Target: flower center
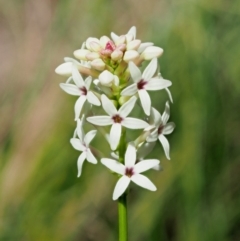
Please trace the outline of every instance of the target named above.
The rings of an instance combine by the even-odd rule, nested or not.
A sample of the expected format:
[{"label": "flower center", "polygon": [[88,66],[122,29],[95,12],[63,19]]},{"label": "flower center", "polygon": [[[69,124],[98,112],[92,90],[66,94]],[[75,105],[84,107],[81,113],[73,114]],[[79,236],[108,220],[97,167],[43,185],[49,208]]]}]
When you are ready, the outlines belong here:
[{"label": "flower center", "polygon": [[160,125],[158,129],[158,134],[160,135],[162,133],[164,126],[162,125]]},{"label": "flower center", "polygon": [[87,91],[86,86],[85,88],[84,86],[80,88],[81,94],[83,95],[87,95]]},{"label": "flower center", "polygon": [[144,89],[144,87],[147,83],[147,81],[143,80],[142,78],[137,84],[137,88],[140,89]]},{"label": "flower center", "polygon": [[122,117],[118,115],[114,115],[112,118],[115,123],[121,123],[123,119]]},{"label": "flower center", "polygon": [[125,171],[125,175],[129,177],[131,177],[134,173],[132,166],[131,168],[127,167],[126,167]]}]

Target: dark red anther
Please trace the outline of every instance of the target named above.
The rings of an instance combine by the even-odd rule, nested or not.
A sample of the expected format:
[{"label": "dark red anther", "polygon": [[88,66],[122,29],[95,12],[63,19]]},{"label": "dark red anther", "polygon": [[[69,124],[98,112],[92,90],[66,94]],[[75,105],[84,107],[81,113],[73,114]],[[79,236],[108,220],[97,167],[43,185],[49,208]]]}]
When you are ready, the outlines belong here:
[{"label": "dark red anther", "polygon": [[144,87],[147,83],[148,82],[142,79],[137,83],[137,87],[140,91],[140,89],[144,89]]},{"label": "dark red anther", "polygon": [[122,118],[122,117],[118,115],[114,115],[112,118],[115,123],[121,123],[123,119]]},{"label": "dark red anther", "polygon": [[80,90],[82,94],[83,95],[87,95],[87,91],[86,86],[85,88],[84,86],[80,88]]},{"label": "dark red anther", "polygon": [[128,168],[125,169],[125,175],[129,177],[130,177],[134,174],[132,166],[131,168],[126,167]]}]

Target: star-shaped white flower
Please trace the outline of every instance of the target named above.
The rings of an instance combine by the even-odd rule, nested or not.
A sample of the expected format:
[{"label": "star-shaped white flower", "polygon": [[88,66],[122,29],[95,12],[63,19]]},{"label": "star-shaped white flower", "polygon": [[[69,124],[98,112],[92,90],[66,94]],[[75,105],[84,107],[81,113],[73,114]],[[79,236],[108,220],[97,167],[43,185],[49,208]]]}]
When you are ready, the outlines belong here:
[{"label": "star-shaped white flower", "polygon": [[121,106],[119,110],[117,110],[113,103],[103,94],[104,95],[101,96],[102,106],[105,111],[109,116],[97,116],[89,117],[88,116],[87,121],[95,125],[101,126],[105,126],[112,125],[110,132],[110,138],[109,136],[111,149],[114,150],[117,148],[120,139],[122,128],[122,126],[132,129],[143,129],[149,126],[150,125],[146,122],[142,120],[135,118],[127,117],[132,110],[134,106],[136,101],[136,97],[134,96],[129,100]]},{"label": "star-shaped white flower", "polygon": [[151,100],[147,90],[152,91],[154,91],[164,89],[172,85],[171,81],[161,78],[157,77],[153,77],[156,72],[157,68],[157,58],[153,58],[146,68],[142,74],[138,67],[132,62],[129,63],[129,68],[131,76],[134,82],[135,83],[125,88],[121,93],[121,95],[126,96],[131,96],[137,93],[138,93],[143,109],[146,115],[150,115],[151,104]]},{"label": "star-shaped white flower", "polygon": [[96,164],[97,162],[96,158],[93,155],[89,146],[90,143],[95,136],[97,132],[96,130],[89,131],[85,136],[82,127],[82,123],[78,118],[77,123],[77,127],[76,131],[79,138],[71,138],[70,142],[75,149],[82,152],[79,157],[77,162],[78,172],[78,176],[79,178],[82,172],[82,166],[84,161],[86,160],[91,163]]},{"label": "star-shaped white flower", "polygon": [[94,105],[100,106],[101,104],[99,100],[96,96],[91,90],[90,92],[90,86],[92,81],[92,77],[90,76],[84,81],[76,66],[74,64],[72,67],[72,78],[75,84],[63,83],[60,84],[60,87],[66,92],[71,95],[78,96],[80,96],[76,102],[74,107],[75,111],[75,120],[77,120],[78,119],[81,112],[82,107],[86,100],[90,103]]},{"label": "star-shaped white flower", "polygon": [[146,171],[159,164],[159,160],[153,159],[144,160],[135,164],[136,160],[136,150],[134,146],[130,144],[129,144],[126,151],[125,156],[125,165],[115,160],[107,158],[102,158],[100,162],[111,170],[123,176],[118,180],[113,193],[113,200],[116,200],[124,193],[128,186],[131,181],[142,187],[152,191],[156,191],[157,189],[156,187],[148,178],[141,174],[142,172]]},{"label": "star-shaped white flower", "polygon": [[163,147],[166,156],[170,161],[169,151],[170,153],[170,146],[168,141],[165,135],[171,134],[173,131],[175,127],[175,124],[172,122],[167,123],[168,120],[170,116],[170,107],[168,102],[166,102],[165,109],[165,110],[162,116],[161,115],[156,109],[152,108],[151,115],[151,119],[150,124],[152,124],[154,128],[150,135],[147,137],[147,141],[150,142],[155,142],[158,138]]}]

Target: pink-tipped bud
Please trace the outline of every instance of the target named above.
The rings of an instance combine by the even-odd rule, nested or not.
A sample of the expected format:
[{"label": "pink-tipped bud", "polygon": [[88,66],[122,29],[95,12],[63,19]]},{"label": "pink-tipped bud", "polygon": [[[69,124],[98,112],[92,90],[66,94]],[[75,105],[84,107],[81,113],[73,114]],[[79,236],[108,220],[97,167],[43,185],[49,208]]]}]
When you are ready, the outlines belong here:
[{"label": "pink-tipped bud", "polygon": [[141,41],[137,39],[135,40],[134,40],[128,43],[127,46],[127,50],[137,50],[139,47],[141,43]]},{"label": "pink-tipped bud", "polygon": [[85,60],[87,60],[86,56],[89,52],[90,54],[90,51],[86,49],[81,49],[74,51],[74,53],[73,53],[75,57],[81,60],[87,61]]},{"label": "pink-tipped bud", "polygon": [[91,61],[91,66],[95,69],[101,71],[103,71],[105,68],[105,63],[101,60],[103,59],[97,58],[99,59],[93,59],[95,60]]},{"label": "pink-tipped bud", "polygon": [[125,52],[123,59],[125,62],[133,61],[135,59],[139,57],[139,53],[135,50],[129,50]]},{"label": "pink-tipped bud", "polygon": [[117,61],[121,59],[123,55],[123,52],[117,49],[113,51],[111,55],[111,59],[115,61]]},{"label": "pink-tipped bud", "polygon": [[141,57],[142,59],[146,60],[150,60],[156,57],[160,57],[163,53],[163,49],[159,47],[154,46],[150,46],[148,47],[142,52]]}]

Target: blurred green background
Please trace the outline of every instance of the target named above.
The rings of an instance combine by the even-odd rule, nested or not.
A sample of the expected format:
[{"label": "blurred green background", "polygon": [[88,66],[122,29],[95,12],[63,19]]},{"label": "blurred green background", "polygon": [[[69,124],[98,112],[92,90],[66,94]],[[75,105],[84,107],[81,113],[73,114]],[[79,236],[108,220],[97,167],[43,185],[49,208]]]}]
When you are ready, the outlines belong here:
[{"label": "blurred green background", "polygon": [[[115,1],[99,0],[93,1],[81,0],[0,0],[0,6],[0,162],[0,241],[35,241],[110,241],[117,240],[117,202],[113,202],[111,198],[116,179],[101,165],[85,165],[82,177],[78,180],[76,163],[79,153],[71,147],[69,141],[75,127],[73,119],[73,105],[76,99],[63,92],[59,87],[59,83],[65,81],[65,77],[57,76],[54,72],[55,67],[62,63],[65,56],[72,56],[72,52],[80,47],[87,37],[99,37],[113,32],[124,35],[133,24],[137,27],[137,37],[144,42],[151,41],[165,50],[164,55],[159,59],[163,76],[173,82],[171,89],[175,103],[171,106],[171,120],[175,122],[177,127],[174,133],[169,136],[171,147],[171,161],[167,161],[159,144],[152,155],[160,160],[164,170],[160,172],[151,171],[147,174],[159,189],[153,193],[132,185],[132,190],[129,199],[129,241],[240,241],[240,154],[239,150],[240,134],[240,60],[240,1],[178,0],[132,0]],[[153,95],[155,106],[163,112],[164,102],[158,100],[158,95]],[[101,144],[101,134],[95,144]]]}]

